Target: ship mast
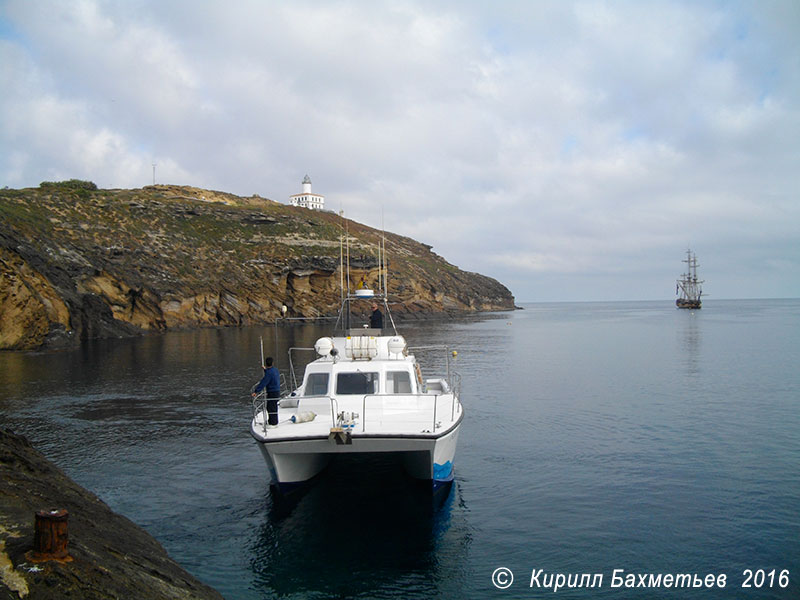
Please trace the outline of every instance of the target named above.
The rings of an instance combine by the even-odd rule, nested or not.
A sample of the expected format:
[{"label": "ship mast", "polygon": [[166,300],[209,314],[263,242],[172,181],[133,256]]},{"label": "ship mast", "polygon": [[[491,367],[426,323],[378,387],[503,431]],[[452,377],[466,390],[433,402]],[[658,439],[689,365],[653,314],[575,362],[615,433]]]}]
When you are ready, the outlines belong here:
[{"label": "ship mast", "polygon": [[687,270],[677,282],[677,289],[683,292],[677,302],[679,307],[696,308],[700,308],[701,297],[702,293],[701,285],[704,281],[697,278],[697,259],[690,249],[687,249],[687,257],[683,262],[687,263]]}]

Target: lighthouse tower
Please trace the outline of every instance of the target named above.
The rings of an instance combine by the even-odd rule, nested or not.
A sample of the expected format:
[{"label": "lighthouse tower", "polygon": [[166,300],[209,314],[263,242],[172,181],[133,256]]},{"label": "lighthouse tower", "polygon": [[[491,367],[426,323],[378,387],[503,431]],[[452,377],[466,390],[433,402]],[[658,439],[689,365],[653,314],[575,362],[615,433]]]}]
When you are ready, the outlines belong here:
[{"label": "lighthouse tower", "polygon": [[312,193],[311,187],[312,183],[310,178],[306,173],[306,175],[302,182],[302,191],[301,193],[290,196],[289,200],[291,205],[301,207],[318,210],[324,210],[324,196],[322,195]]}]

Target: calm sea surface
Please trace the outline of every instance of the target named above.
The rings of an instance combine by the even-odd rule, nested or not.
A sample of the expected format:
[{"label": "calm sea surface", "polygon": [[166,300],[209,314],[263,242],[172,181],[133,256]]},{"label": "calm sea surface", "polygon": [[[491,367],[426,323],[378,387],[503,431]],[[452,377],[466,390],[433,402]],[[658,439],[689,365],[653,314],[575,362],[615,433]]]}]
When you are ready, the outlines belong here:
[{"label": "calm sea surface", "polygon": [[[800,598],[800,300],[705,301],[702,311],[680,311],[668,302],[552,304],[525,304],[525,310],[477,319],[409,325],[401,329],[411,345],[446,343],[457,350],[466,413],[456,458],[456,481],[449,496],[437,506],[390,462],[370,463],[372,486],[365,481],[365,470],[352,462],[335,463],[306,494],[287,502],[271,493],[262,457],[247,431],[251,414],[248,390],[259,377],[259,336],[284,371],[288,346],[310,347],[326,326],[280,328],[276,347],[273,327],[200,331],[93,343],[72,352],[0,355],[0,415],[3,425],[23,434],[73,478],[154,535],[185,568],[232,600],[271,598],[534,598],[553,594],[535,585],[553,574],[603,573],[602,588],[559,590],[557,598]],[[614,569],[636,574],[725,574],[725,589],[611,588]],[[514,573],[514,582],[504,591],[493,586],[492,573],[501,566]],[[768,575],[742,588],[746,568]],[[779,574],[788,569],[789,587],[779,587]],[[532,571],[543,572],[530,588]]]}]

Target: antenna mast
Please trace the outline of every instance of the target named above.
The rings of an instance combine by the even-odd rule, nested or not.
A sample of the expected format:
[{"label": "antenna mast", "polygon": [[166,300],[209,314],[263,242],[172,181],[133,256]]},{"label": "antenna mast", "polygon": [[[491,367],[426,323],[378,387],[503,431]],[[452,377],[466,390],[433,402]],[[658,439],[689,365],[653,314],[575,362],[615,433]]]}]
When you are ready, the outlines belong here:
[{"label": "antenna mast", "polygon": [[344,302],[345,295],[344,288],[344,240],[343,236],[344,230],[343,224],[344,216],[344,211],[340,208],[339,214],[340,218],[340,304]]},{"label": "antenna mast", "polygon": [[380,259],[380,269],[381,277],[379,277],[379,288],[382,277],[383,285],[382,289],[384,296],[388,302],[388,284],[387,279],[388,273],[386,269],[385,233],[384,216],[384,209],[382,205],[381,210],[381,218],[382,234],[380,248],[381,246]]},{"label": "antenna mast", "polygon": [[347,272],[347,279],[346,277],[347,285],[347,296],[351,295],[350,294],[350,265],[349,242],[349,230],[347,221],[345,219],[345,244],[346,250]]}]

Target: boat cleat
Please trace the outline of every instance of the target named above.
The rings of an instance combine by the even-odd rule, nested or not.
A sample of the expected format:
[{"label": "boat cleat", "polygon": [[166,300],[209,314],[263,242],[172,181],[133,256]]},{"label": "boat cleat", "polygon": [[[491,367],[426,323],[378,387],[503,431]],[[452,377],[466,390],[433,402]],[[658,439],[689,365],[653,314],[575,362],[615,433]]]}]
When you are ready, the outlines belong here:
[{"label": "boat cleat", "polygon": [[330,429],[329,438],[328,436],[329,441],[333,442],[337,445],[352,445],[352,437],[350,428],[337,427],[333,427]]}]

